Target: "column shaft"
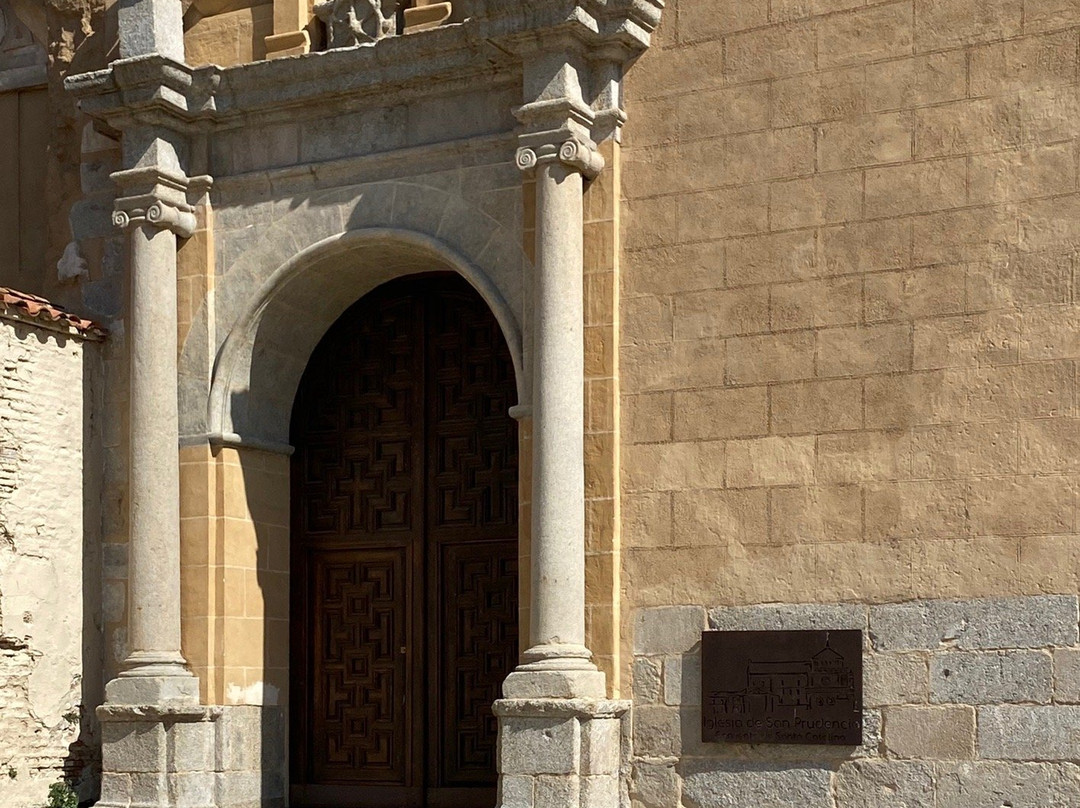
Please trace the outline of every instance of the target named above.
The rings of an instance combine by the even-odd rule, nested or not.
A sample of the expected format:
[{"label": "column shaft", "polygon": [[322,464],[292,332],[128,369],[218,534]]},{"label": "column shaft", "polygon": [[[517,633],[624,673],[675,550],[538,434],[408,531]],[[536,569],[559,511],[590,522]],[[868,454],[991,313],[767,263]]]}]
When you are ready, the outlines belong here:
[{"label": "column shaft", "polygon": [[129,647],[141,664],[166,663],[183,664],[180,649],[180,584],[177,368],[176,291],[176,236],[168,230],[145,224],[133,228],[130,234],[131,256],[131,305],[129,321],[130,358],[130,445]]},{"label": "column shaft", "polygon": [[584,398],[582,174],[558,161],[542,163],[536,171],[536,251],[533,478],[532,555],[533,594],[531,635],[536,646],[585,646],[584,505]]}]

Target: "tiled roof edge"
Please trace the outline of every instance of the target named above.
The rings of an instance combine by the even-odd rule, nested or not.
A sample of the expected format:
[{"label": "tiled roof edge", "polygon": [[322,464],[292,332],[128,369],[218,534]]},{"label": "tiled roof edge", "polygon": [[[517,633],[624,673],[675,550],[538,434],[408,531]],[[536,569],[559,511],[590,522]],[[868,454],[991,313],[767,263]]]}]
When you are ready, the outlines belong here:
[{"label": "tiled roof edge", "polygon": [[75,335],[88,340],[101,341],[107,336],[107,330],[102,326],[90,320],[77,317],[58,305],[54,304],[43,298],[6,287],[0,287],[0,318],[33,323],[54,330]]}]

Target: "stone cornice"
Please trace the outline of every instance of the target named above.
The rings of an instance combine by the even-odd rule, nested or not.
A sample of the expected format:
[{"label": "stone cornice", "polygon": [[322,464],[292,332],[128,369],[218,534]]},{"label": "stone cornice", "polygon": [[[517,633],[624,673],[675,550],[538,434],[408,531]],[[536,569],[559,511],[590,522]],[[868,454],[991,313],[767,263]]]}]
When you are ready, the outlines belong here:
[{"label": "stone cornice", "polygon": [[662,0],[490,0],[471,20],[414,35],[385,38],[375,46],[348,48],[223,68],[214,65],[194,68],[157,55],[120,60],[101,71],[67,77],[65,85],[79,100],[83,111],[119,130],[141,123],[193,134],[220,126],[236,126],[264,118],[301,113],[322,114],[337,107],[414,96],[437,95],[501,81],[509,67],[537,49],[573,48],[589,59],[624,62],[647,47],[651,31],[659,21]]}]

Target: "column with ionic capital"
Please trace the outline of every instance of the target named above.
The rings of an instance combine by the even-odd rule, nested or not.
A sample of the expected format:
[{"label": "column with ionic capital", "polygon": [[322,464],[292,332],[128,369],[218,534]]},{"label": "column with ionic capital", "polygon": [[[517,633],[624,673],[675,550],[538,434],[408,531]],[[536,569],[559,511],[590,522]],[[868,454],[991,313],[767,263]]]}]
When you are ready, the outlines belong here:
[{"label": "column with ionic capital", "polygon": [[[583,181],[599,173],[604,163],[587,133],[588,118],[579,112],[567,118],[565,106],[555,126],[523,135],[516,157],[518,168],[535,176],[535,242],[532,386],[533,441],[531,646],[523,655],[522,663],[504,682],[505,698],[605,698],[605,678],[592,661],[585,637],[584,355],[583,276]],[[530,119],[529,106],[519,109],[519,116]]]},{"label": "column with ionic capital", "polygon": [[198,704],[198,681],[187,668],[181,653],[177,359],[177,318],[176,261],[177,237],[188,237],[195,231],[196,219],[188,194],[205,191],[206,179],[189,180],[180,173],[156,166],[126,170],[112,176],[122,190],[113,215],[114,224],[128,231],[130,250],[130,304],[126,326],[130,360],[129,469],[128,652],[120,675],[106,686],[108,704],[149,705]]},{"label": "column with ionic capital", "polygon": [[547,805],[573,805],[582,808],[606,808],[619,802],[622,725],[630,704],[606,699],[606,677],[594,664],[585,637],[584,322],[584,182],[600,173],[604,163],[590,135],[595,116],[582,97],[582,86],[588,86],[587,68],[575,43],[556,37],[524,61],[524,83],[529,101],[515,112],[523,125],[516,157],[517,166],[531,178],[535,196],[535,225],[531,334],[532,485],[530,647],[523,653],[521,664],[503,682],[503,698],[492,705],[499,722],[500,808],[536,808]]}]

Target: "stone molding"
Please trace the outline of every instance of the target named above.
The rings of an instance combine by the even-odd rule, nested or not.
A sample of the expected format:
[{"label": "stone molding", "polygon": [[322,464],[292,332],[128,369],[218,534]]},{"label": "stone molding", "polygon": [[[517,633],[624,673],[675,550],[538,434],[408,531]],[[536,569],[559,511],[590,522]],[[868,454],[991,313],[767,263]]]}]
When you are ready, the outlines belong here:
[{"label": "stone molding", "polygon": [[224,707],[217,706],[184,705],[180,706],[158,705],[122,705],[106,703],[98,707],[96,713],[99,721],[111,723],[195,723],[216,721],[223,715]]},{"label": "stone molding", "polygon": [[632,704],[630,700],[591,699],[573,698],[571,699],[501,699],[494,702],[492,708],[494,714],[499,717],[532,717],[537,718],[554,717],[563,718],[576,717],[599,718],[621,718],[631,710]]},{"label": "stone molding", "polygon": [[[213,445],[239,445],[286,453],[292,397],[311,351],[326,329],[349,304],[380,283],[413,268],[436,266],[458,272],[478,290],[497,317],[513,358],[520,401],[529,397],[519,311],[521,292],[506,284],[521,275],[525,259],[522,253],[491,255],[470,247],[470,242],[423,232],[425,222],[456,221],[451,231],[460,237],[481,234],[483,244],[511,240],[493,220],[436,189],[395,183],[380,183],[358,188],[370,201],[397,199],[405,204],[389,206],[402,215],[383,226],[373,219],[387,210],[382,204],[350,208],[351,227],[343,233],[333,227],[322,234],[307,205],[266,229],[260,245],[249,251],[221,279],[218,293],[244,302],[240,308],[218,315],[232,323],[216,352],[218,357],[207,393],[199,391],[197,400],[206,402],[203,424],[191,422],[194,412],[184,413],[180,434],[192,442],[208,441]],[[302,289],[324,301],[318,317],[307,317],[299,336],[290,302]],[[230,285],[252,275],[265,278],[243,295],[230,291]],[[368,265],[351,258],[363,251],[380,257]],[[285,363],[274,345],[287,346],[294,354]],[[305,233],[313,242],[297,246],[294,233]],[[262,339],[262,351],[256,351],[256,338]],[[238,408],[237,401],[250,402]]]},{"label": "stone molding", "polygon": [[149,168],[136,168],[113,173],[111,177],[124,195],[115,200],[112,218],[114,226],[124,230],[134,226],[147,225],[169,230],[182,238],[189,238],[197,229],[196,204],[192,200],[197,200],[205,195],[213,182],[207,175],[189,178],[156,166]]},{"label": "stone molding", "polygon": [[119,130],[137,123],[163,126],[186,133],[204,132],[216,127],[233,127],[254,117],[260,120],[304,114],[327,115],[338,104],[355,103],[358,99],[428,97],[487,84],[535,53],[567,48],[594,60],[600,79],[596,91],[586,91],[599,101],[597,109],[583,108],[590,121],[601,115],[612,118],[611,76],[620,74],[623,64],[648,46],[651,32],[659,22],[662,0],[548,0],[542,4],[523,0],[491,2],[483,16],[405,37],[387,37],[375,47],[340,49],[225,68],[213,65],[198,68],[155,54],[118,60],[104,70],[66,77],[64,86],[79,99],[83,111]]}]

